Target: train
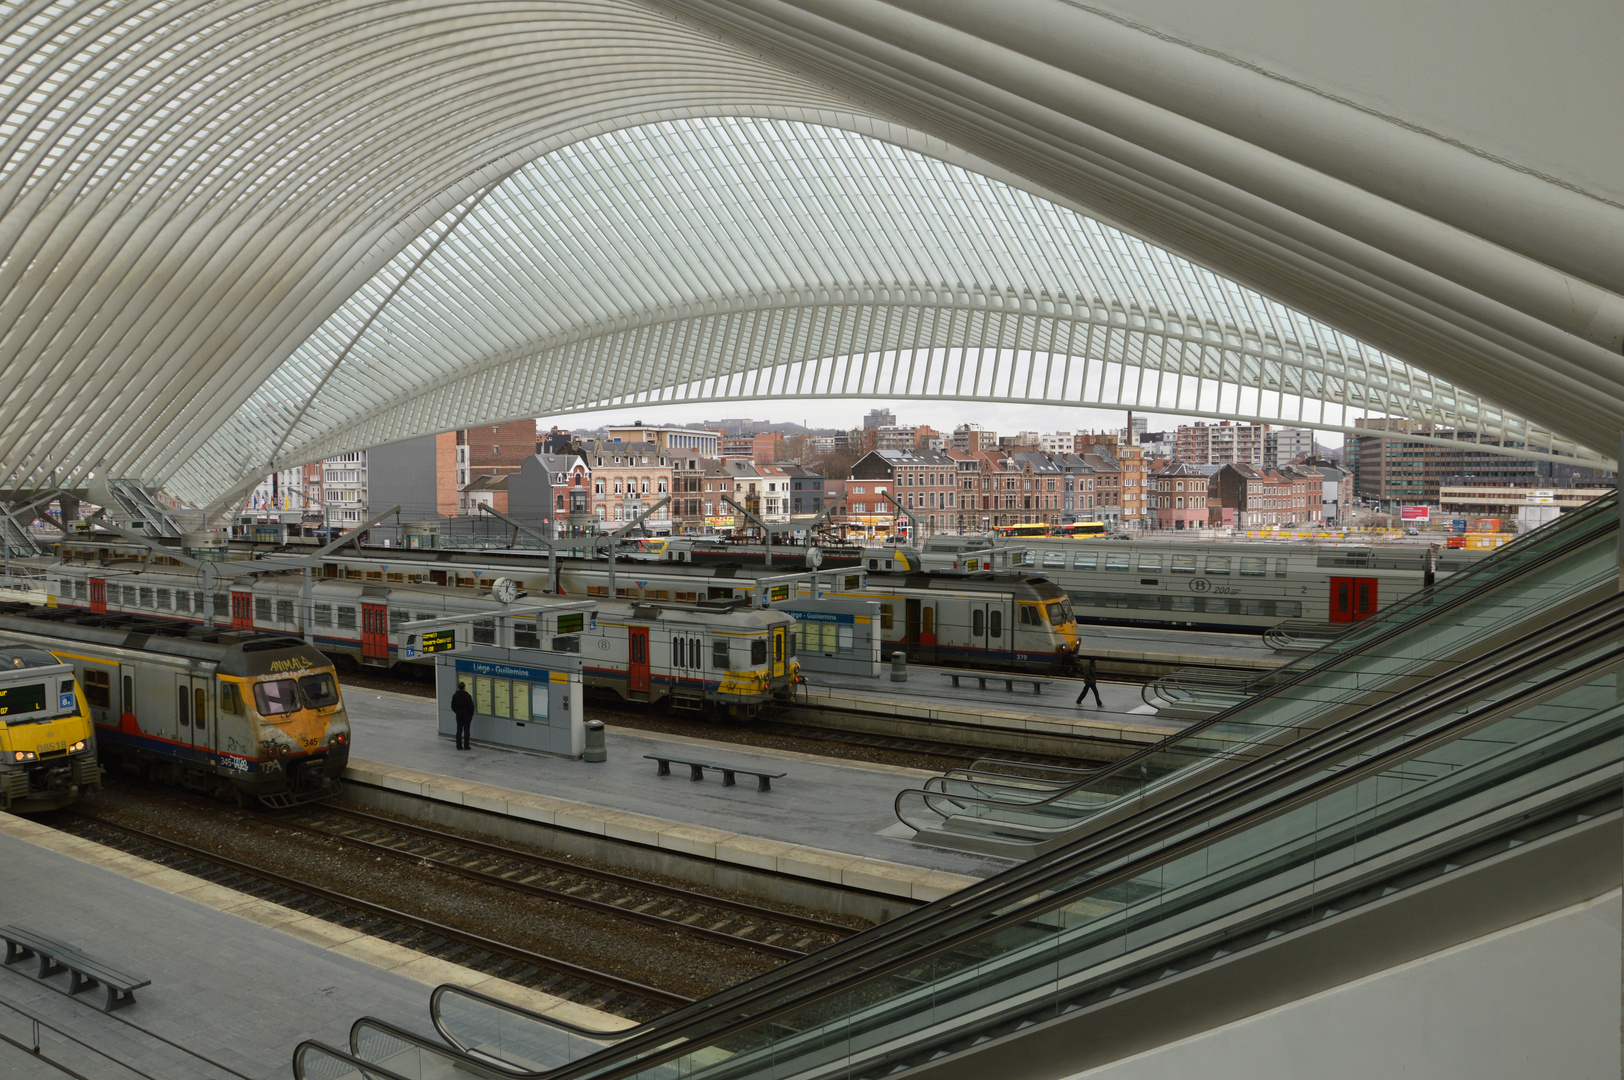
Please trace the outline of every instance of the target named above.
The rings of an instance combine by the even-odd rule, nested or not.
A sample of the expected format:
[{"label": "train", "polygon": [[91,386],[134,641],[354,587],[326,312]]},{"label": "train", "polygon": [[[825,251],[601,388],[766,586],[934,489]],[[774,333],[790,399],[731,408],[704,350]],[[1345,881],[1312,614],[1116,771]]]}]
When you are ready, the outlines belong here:
[{"label": "train", "polygon": [[168,620],[131,614],[0,604],[0,644],[46,651],[67,665],[79,689],[99,755],[126,771],[248,805],[284,808],[336,795],[348,759],[351,731],[333,661],[311,645],[285,635],[250,630],[185,627]]},{"label": "train", "polygon": [[[318,579],[308,583],[297,573],[266,573],[229,582],[212,595],[213,622],[301,639],[347,666],[389,667],[397,663],[432,665],[432,654],[404,655],[400,636],[413,622],[465,615],[490,615],[471,624],[472,643],[579,653],[584,687],[612,693],[623,700],[726,713],[737,719],[751,719],[773,703],[791,698],[799,672],[792,616],[756,608],[731,594],[672,602],[665,596],[622,601],[606,597],[591,616],[577,611],[563,617],[532,614],[515,617],[486,590],[445,585],[368,581],[375,571],[363,569],[361,578]],[[59,610],[133,615],[182,628],[201,628],[211,620],[199,570],[181,566],[115,563],[105,566],[53,564],[47,578],[47,596]],[[569,598],[526,596],[526,609],[554,601],[566,607]]]},{"label": "train", "polygon": [[71,663],[26,636],[0,634],[0,787],[0,808],[13,813],[36,813],[63,808],[100,787],[102,776],[91,715],[84,690]]},{"label": "train", "polygon": [[1431,582],[1470,567],[1479,554],[1408,546],[1385,548],[1283,543],[1023,537],[1012,541],[988,537],[935,537],[911,557],[925,570],[1021,570],[1042,575],[1066,591],[1079,622],[1188,629],[1261,632],[1290,619],[1333,624],[1357,622]]}]

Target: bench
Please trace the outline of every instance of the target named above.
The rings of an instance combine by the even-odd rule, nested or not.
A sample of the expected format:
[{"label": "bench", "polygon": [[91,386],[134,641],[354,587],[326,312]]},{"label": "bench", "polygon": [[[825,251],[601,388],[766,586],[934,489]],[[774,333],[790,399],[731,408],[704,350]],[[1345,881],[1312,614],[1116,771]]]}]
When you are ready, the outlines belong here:
[{"label": "bench", "polygon": [[690,780],[697,782],[703,779],[704,769],[722,772],[724,786],[734,786],[738,772],[755,776],[758,781],[758,791],[765,792],[772,790],[770,780],[784,777],[787,773],[763,771],[749,768],[675,758],[668,755],[645,754],[643,758],[657,761],[657,776],[669,776],[672,762],[690,767]]},{"label": "bench", "polygon": [[954,688],[959,688],[961,678],[976,679],[979,683],[979,688],[986,691],[988,679],[1005,682],[1006,692],[1014,693],[1014,684],[1018,681],[1023,683],[1031,682],[1034,695],[1041,695],[1043,687],[1049,684],[1046,680],[1025,676],[994,674],[951,672],[941,672],[943,676],[949,678]]},{"label": "bench", "polygon": [[109,1012],[132,1003],[134,990],[150,985],[150,980],[122,972],[90,957],[74,947],[27,928],[11,925],[0,929],[0,938],[6,942],[5,964],[9,966],[32,957],[39,959],[38,977],[41,981],[64,971],[69,973],[69,997],[101,985],[106,991],[106,1003],[102,1010]]}]

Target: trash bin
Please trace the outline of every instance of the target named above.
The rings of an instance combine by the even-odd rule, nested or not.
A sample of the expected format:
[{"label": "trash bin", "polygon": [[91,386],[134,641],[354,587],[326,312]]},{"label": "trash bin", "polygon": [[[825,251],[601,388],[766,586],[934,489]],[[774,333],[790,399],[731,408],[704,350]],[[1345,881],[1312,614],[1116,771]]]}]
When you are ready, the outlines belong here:
[{"label": "trash bin", "polygon": [[593,720],[585,723],[585,746],[583,758],[586,762],[602,763],[606,761],[606,750],[604,730],[604,724],[600,721]]},{"label": "trash bin", "polygon": [[891,681],[902,682],[907,682],[906,656],[904,652],[899,651],[892,653],[892,665],[890,677]]}]

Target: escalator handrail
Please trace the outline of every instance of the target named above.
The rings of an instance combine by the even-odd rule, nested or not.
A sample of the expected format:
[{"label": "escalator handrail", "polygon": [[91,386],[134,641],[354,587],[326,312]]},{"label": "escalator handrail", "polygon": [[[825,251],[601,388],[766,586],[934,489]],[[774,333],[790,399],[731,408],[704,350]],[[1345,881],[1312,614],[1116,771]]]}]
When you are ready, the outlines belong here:
[{"label": "escalator handrail", "polygon": [[471,989],[453,984],[440,984],[430,994],[430,1018],[437,1032],[452,1046],[465,1053],[473,1053],[447,1030],[442,1021],[440,1003],[443,996],[453,994],[478,1000],[510,1014],[543,1026],[555,1027],[577,1036],[595,1041],[616,1042],[639,1030],[643,1025],[617,1030],[603,1030],[590,1028],[559,1019]]},{"label": "escalator handrail", "polygon": [[[976,937],[1032,918],[1031,904],[1012,903],[1007,896],[1014,886],[1031,893],[1060,878],[1073,882],[1045,893],[1041,902],[1045,911],[1074,902],[1089,892],[1138,876],[1164,862],[1400,763],[1496,719],[1522,701],[1591,679],[1598,670],[1616,670],[1624,660],[1624,640],[1614,640],[1604,655],[1517,694],[1447,722],[1429,734],[1372,754],[1307,786],[1284,791],[1310,770],[1324,770],[1425,720],[1425,716],[1396,719],[1326,745],[1305,748],[1295,743],[1278,748],[1242,771],[1226,773],[1174,803],[1157,804],[1106,835],[1093,835],[875,929],[898,928],[894,934],[869,932],[650,1022],[614,1050],[632,1054],[664,1044],[674,1057],[699,1044],[683,1042],[683,1030],[720,1011],[736,1018],[702,1034],[709,1043],[849,989],[850,984],[918,963]],[[546,1075],[552,1080],[570,1080],[591,1075],[603,1080],[616,1080],[658,1063],[649,1057],[603,1071],[587,1057]],[[938,930],[943,922],[976,920],[905,954],[863,966],[867,956],[896,945],[895,937],[920,935]],[[823,975],[831,967],[858,968],[841,981],[805,990],[762,1012],[743,1004],[768,993],[782,994]],[[1165,845],[1112,869],[1109,864],[1164,840]],[[1245,810],[1245,803],[1273,792],[1280,796]],[[1101,875],[1078,881],[1091,865],[1102,867]]]},{"label": "escalator handrail", "polygon": [[307,1050],[315,1050],[348,1064],[370,1080],[412,1080],[399,1073],[384,1067],[363,1060],[346,1051],[341,1050],[315,1039],[302,1040],[295,1046],[292,1057],[292,1073],[296,1080],[308,1080],[300,1067],[301,1056]]},{"label": "escalator handrail", "polygon": [[362,1055],[358,1039],[363,1028],[368,1027],[378,1030],[409,1045],[450,1060],[460,1067],[492,1080],[504,1080],[531,1075],[530,1071],[516,1068],[490,1056],[456,1046],[433,1043],[424,1037],[399,1026],[371,1016],[362,1016],[352,1023],[349,1033],[350,1054],[361,1060],[366,1060]]}]

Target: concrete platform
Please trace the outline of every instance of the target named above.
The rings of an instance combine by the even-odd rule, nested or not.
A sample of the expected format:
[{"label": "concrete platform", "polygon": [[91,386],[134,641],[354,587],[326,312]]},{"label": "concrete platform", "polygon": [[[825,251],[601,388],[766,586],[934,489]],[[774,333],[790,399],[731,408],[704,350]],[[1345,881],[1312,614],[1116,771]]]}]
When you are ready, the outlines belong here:
[{"label": "concrete platform", "polygon": [[1279,653],[1263,643],[1261,634],[1144,628],[1078,623],[1080,655],[1094,657],[1102,674],[1144,678],[1153,678],[1184,667],[1219,668],[1253,671],[1267,671],[1291,662],[1296,656]]},{"label": "concrete platform", "polygon": [[[900,790],[917,785],[933,773],[887,766],[839,762],[805,755],[610,727],[606,732],[610,760],[599,764],[480,745],[462,753],[437,732],[434,701],[388,692],[349,687],[344,694],[354,734],[350,779],[587,833],[921,901],[935,899],[1010,865],[1004,860],[932,848],[886,833],[897,826],[892,803]],[[786,772],[766,794],[746,782],[726,788],[716,776],[695,784],[674,766],[672,776],[657,777],[655,763],[642,756],[654,752]]]},{"label": "concrete platform", "polygon": [[[829,673],[810,673],[791,717],[799,713],[824,724],[846,729],[983,746],[992,757],[1002,750],[1070,756],[1106,761],[1115,760],[1185,728],[1187,721],[1161,717],[1140,697],[1140,683],[1099,682],[1099,706],[1091,693],[1082,707],[1074,701],[1083,684],[1074,680],[1047,680],[1042,694],[1034,694],[1030,677],[1007,690],[1002,675],[988,673],[986,690],[966,670],[909,665],[906,682],[893,682],[887,672],[876,679]],[[959,687],[953,687],[949,674],[959,674]]]},{"label": "concrete platform", "polygon": [[[591,1026],[623,1027],[625,1021],[294,912],[12,815],[0,814],[0,856],[7,868],[7,885],[0,893],[0,922],[26,925],[71,943],[110,963],[150,978],[153,984],[136,992],[136,1002],[108,1016],[95,1005],[96,993],[70,998],[56,989],[64,975],[41,984],[30,977],[32,964],[0,970],[0,1033],[32,1046],[30,1017],[50,1026],[41,1037],[43,1055],[92,1080],[284,1080],[295,1044],[308,1037],[347,1047],[349,1024],[365,1013],[429,1035],[428,996],[434,984],[453,982]],[[67,1075],[0,1042],[0,1074],[8,1078]]]}]

